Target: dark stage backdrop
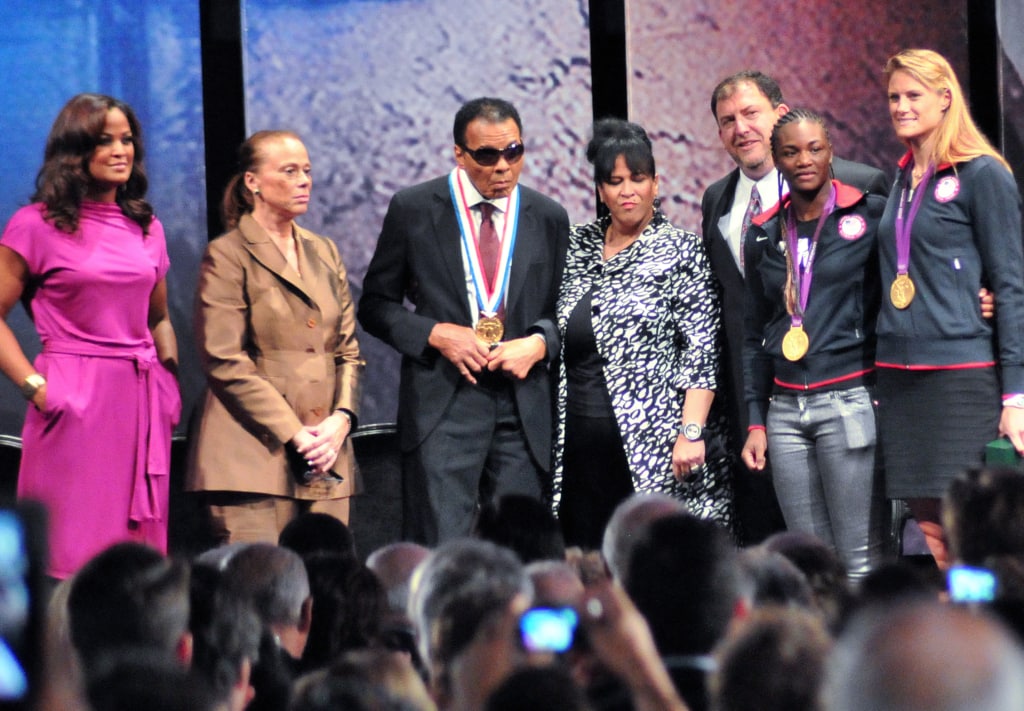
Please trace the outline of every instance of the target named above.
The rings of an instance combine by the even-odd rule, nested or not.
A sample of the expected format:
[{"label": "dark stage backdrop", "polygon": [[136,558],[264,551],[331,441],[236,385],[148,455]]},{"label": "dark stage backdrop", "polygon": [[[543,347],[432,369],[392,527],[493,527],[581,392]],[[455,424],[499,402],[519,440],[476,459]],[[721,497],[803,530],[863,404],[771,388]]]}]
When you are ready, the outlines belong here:
[{"label": "dark stage backdrop", "polygon": [[[453,166],[451,125],[456,110],[466,99],[491,94],[513,101],[521,114],[527,151],[521,181],[563,203],[574,221],[588,220],[593,210],[593,192],[582,153],[591,117],[591,78],[587,2],[559,0],[478,0],[306,1],[244,0],[244,63],[247,129],[292,128],[304,138],[313,164],[314,180],[311,208],[301,224],[336,241],[347,267],[354,296],[358,298],[389,199],[397,190],[447,172]],[[364,423],[395,420],[399,359],[394,350],[360,331],[360,341],[367,364],[361,418]]]},{"label": "dark stage backdrop", "polygon": [[892,133],[882,72],[886,59],[897,49],[914,46],[935,49],[950,59],[962,83],[967,84],[967,6],[965,0],[866,0],[842,3],[825,0],[810,0],[797,4],[785,2],[706,2],[702,0],[627,0],[629,117],[645,126],[654,138],[664,208],[679,226],[700,229],[700,198],[706,188],[735,167],[720,144],[709,98],[718,81],[731,73],[752,67],[777,78],[789,107],[806,106],[822,113],[828,122],[837,155],[874,165],[889,172],[903,151]]},{"label": "dark stage backdrop", "polygon": [[[590,11],[604,0],[310,0],[242,0],[246,130],[288,126],[304,136],[315,167],[314,201],[302,224],[336,240],[346,261],[357,297],[389,197],[398,189],[447,171],[452,164],[450,125],[460,102],[480,94],[499,94],[516,102],[523,115],[528,152],[522,180],[562,201],[576,222],[593,215],[593,192],[583,151],[592,118],[592,92],[617,92],[617,87],[591,86]],[[888,168],[901,153],[889,126],[880,69],[886,57],[899,46],[929,46],[949,56],[967,84],[966,0],[864,0],[855,4],[808,0],[796,12],[792,3],[776,1],[625,0],[629,117],[645,125],[654,138],[666,211],[678,225],[695,229],[699,224],[699,197],[707,185],[733,168],[718,141],[707,101],[717,79],[741,68],[756,67],[778,76],[790,105],[806,104],[827,113],[839,154]],[[183,355],[182,376],[187,408],[194,403],[201,386],[191,339],[190,315],[198,258],[207,240],[198,3],[175,0],[0,0],[0,81],[7,103],[0,115],[0,223],[28,199],[49,126],[65,99],[80,91],[101,91],[125,98],[139,111],[146,133],[152,200],[167,229],[172,261],[170,300]],[[1019,174],[1024,174],[1021,73],[1021,0],[999,2],[1007,151]],[[393,421],[398,364],[392,350],[364,335],[363,346],[368,365],[362,421]],[[25,405],[16,389],[0,377],[0,436],[19,433]],[[39,346],[21,309],[11,319],[26,349],[34,354]],[[211,154],[233,156],[236,145],[215,145]]]},{"label": "dark stage backdrop", "polygon": [[[196,393],[200,380],[189,333],[190,312],[198,260],[207,241],[198,4],[173,0],[106,0],[100,3],[77,0],[2,0],[0,7],[0,85],[5,103],[0,119],[0,224],[5,224],[16,209],[28,203],[41,162],[46,136],[59,110],[71,96],[86,91],[113,95],[128,102],[138,114],[143,130],[150,187],[148,196],[165,228],[172,266],[168,279],[172,317],[182,345],[181,377],[185,393]],[[19,435],[26,405],[16,388],[0,376],[0,435]],[[31,358],[39,351],[38,337],[20,305],[9,320]]]},{"label": "dark stage backdrop", "polygon": [[998,36],[1000,49],[999,86],[1001,105],[1001,126],[1005,155],[1013,167],[1020,189],[1024,192],[1024,33],[1024,0],[999,0],[997,7]]}]

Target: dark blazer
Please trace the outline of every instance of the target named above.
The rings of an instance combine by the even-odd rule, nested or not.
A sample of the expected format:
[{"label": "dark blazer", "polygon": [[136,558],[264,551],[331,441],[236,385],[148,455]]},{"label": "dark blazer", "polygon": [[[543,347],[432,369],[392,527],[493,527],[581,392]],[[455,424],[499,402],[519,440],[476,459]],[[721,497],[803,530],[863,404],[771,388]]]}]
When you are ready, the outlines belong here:
[{"label": "dark blazer", "polygon": [[[745,441],[748,422],[747,410],[744,398],[742,355],[744,333],[744,308],[745,288],[743,278],[730,249],[727,240],[718,227],[719,220],[731,209],[739,176],[739,167],[709,187],[702,196],[702,233],[712,270],[718,282],[722,304],[722,354],[720,361],[724,370],[719,377],[720,390],[727,394],[723,401],[735,446],[741,447]],[[835,157],[833,161],[833,172],[836,179],[865,193],[888,195],[891,183],[882,171],[869,166]]]},{"label": "dark blazer", "polygon": [[[456,367],[428,344],[429,333],[437,322],[472,326],[458,223],[446,175],[398,192],[392,199],[365,279],[357,316],[364,329],[402,353],[398,419],[400,445],[405,452],[415,449],[436,426],[462,379]],[[548,360],[555,360],[559,351],[559,335],[553,318],[568,240],[568,215],[560,205],[533,190],[520,186],[520,216],[506,299],[505,341],[537,332],[545,337]],[[547,471],[551,461],[552,413],[551,386],[547,361],[541,361],[524,380],[513,380],[513,388],[527,442],[537,462]],[[413,305],[411,310],[402,303],[406,298]]]}]

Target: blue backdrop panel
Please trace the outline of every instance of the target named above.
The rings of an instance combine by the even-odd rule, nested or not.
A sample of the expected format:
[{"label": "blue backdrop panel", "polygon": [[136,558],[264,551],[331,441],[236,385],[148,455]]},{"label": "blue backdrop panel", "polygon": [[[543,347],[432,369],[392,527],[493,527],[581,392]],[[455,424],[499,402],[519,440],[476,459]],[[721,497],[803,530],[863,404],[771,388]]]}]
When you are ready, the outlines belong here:
[{"label": "blue backdrop panel", "polygon": [[[109,94],[127,101],[138,113],[143,129],[150,182],[149,198],[165,227],[172,264],[169,281],[172,316],[182,347],[182,380],[187,407],[194,400],[199,384],[189,322],[198,259],[206,242],[204,162],[198,4],[167,0],[107,0],[101,3],[84,3],[79,0],[4,0],[0,13],[0,66],[5,107],[0,116],[0,223],[5,224],[14,211],[28,202],[42,158],[46,136],[58,111],[71,96],[85,91]],[[0,377],[0,435],[18,435],[26,406],[16,388]],[[9,320],[30,357],[38,353],[38,338],[24,311],[19,306]]]}]

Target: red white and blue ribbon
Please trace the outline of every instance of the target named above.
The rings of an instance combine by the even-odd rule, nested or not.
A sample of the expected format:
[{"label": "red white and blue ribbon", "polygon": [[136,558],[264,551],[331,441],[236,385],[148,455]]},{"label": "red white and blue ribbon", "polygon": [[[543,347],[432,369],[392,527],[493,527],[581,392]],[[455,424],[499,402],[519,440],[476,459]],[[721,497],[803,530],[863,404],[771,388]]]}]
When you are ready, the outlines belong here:
[{"label": "red white and blue ribbon", "polygon": [[504,223],[501,235],[501,250],[493,286],[489,290],[481,262],[478,238],[478,231],[472,215],[472,206],[467,203],[465,183],[468,179],[463,170],[457,167],[449,174],[449,185],[460,228],[463,250],[476,295],[478,309],[483,316],[493,316],[497,314],[505,297],[511,265],[511,260],[517,235],[519,211],[519,185],[515,186],[507,200]]}]

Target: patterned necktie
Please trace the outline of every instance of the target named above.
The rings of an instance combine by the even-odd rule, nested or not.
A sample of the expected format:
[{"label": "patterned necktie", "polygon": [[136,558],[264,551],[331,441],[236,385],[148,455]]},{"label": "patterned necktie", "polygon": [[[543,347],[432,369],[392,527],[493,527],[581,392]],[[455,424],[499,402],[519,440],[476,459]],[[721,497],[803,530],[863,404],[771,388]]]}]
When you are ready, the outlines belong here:
[{"label": "patterned necktie", "polygon": [[751,187],[750,197],[742,222],[739,244],[739,261],[741,272],[744,270],[744,247],[747,231],[751,224],[754,218],[762,212],[761,200],[755,183]]},{"label": "patterned necktie", "polygon": [[492,218],[494,207],[491,203],[484,202],[479,204],[481,216],[481,221],[478,239],[481,264],[485,277],[488,290],[493,288],[501,246]]}]

